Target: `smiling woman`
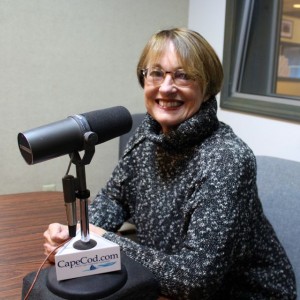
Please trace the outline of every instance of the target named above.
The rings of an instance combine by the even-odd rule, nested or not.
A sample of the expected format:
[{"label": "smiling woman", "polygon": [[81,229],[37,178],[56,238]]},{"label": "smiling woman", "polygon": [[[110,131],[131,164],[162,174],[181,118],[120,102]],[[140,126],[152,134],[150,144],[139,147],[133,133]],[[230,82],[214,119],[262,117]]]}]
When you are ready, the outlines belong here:
[{"label": "smiling woman", "polygon": [[[143,50],[137,68],[137,75],[142,88],[144,85],[144,79],[142,70],[147,68],[148,64],[154,66],[161,57],[162,53],[165,52],[166,48],[171,40],[176,50],[176,54],[182,69],[192,78],[199,82],[204,90],[206,95],[215,95],[220,91],[223,80],[223,70],[220,61],[211,45],[199,34],[193,31],[188,31],[184,29],[176,29],[171,31],[167,30],[163,30],[151,38]],[[189,63],[193,60],[193,64]],[[187,38],[187,31],[189,35]]]},{"label": "smiling woman", "polygon": [[[199,109],[202,103],[211,97],[215,96],[219,91],[221,87],[223,78],[223,70],[220,61],[212,48],[202,36],[194,32],[190,31],[190,37],[187,39],[187,31],[183,29],[178,29],[171,31],[162,31],[150,40],[145,47],[143,51],[137,67],[137,72],[140,83],[144,90],[146,108],[149,114],[160,123],[163,132],[166,133],[194,115]],[[193,60],[193,64],[189,63]]]},{"label": "smiling woman", "polygon": [[[142,53],[137,68],[138,79],[143,88],[147,114],[130,139],[119,162],[106,186],[102,189],[90,205],[89,217],[94,229],[101,229],[103,237],[118,244],[128,256],[148,269],[158,281],[161,294],[174,299],[281,299],[295,299],[295,280],[292,268],[284,251],[263,212],[257,192],[255,156],[251,150],[233,131],[229,126],[218,120],[216,95],[220,90],[223,76],[222,67],[216,54],[201,35],[191,30],[174,28],[154,34]],[[62,232],[66,232],[64,225],[57,224],[46,231],[46,252],[50,251],[58,242]],[[134,241],[115,233],[128,218],[132,220],[138,230]]]},{"label": "smiling woman", "polygon": [[[157,65],[166,70],[175,70],[173,71],[168,71],[159,84],[154,84],[155,83],[149,76],[145,77],[144,92],[145,103],[147,111],[156,121],[160,123],[163,132],[166,133],[195,114],[199,109],[204,99],[203,90],[198,81],[184,80],[185,85],[178,85],[171,75],[179,71],[181,67],[180,61],[175,49],[173,42],[167,40],[165,51],[162,53]],[[190,83],[187,86],[186,83]]]}]

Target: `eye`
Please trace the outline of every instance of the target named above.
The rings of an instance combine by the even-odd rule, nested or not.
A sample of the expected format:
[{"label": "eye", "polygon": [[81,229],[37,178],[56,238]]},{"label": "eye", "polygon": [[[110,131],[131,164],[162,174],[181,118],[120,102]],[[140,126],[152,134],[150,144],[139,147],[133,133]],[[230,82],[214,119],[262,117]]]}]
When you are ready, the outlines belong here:
[{"label": "eye", "polygon": [[158,69],[152,69],[150,70],[149,71],[149,76],[156,78],[163,78],[164,76],[164,72],[162,70]]},{"label": "eye", "polygon": [[175,78],[181,80],[190,80],[190,76],[186,73],[183,71],[179,71],[181,70],[177,71],[176,71],[174,75]]}]

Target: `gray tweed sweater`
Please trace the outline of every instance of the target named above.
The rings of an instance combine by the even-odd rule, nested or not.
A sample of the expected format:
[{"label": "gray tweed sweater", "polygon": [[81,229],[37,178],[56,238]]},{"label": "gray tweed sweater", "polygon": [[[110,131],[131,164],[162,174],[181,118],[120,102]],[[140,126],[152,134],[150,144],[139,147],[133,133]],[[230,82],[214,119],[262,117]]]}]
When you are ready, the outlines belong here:
[{"label": "gray tweed sweater", "polygon": [[[148,114],[129,142],[123,156],[106,186],[97,196],[89,210],[91,222],[108,230],[104,237],[118,243],[123,251],[131,258],[147,267],[154,274],[160,285],[161,293],[176,299],[296,299],[295,282],[293,271],[284,251],[277,239],[271,226],[264,216],[257,192],[256,179],[256,163],[254,155],[247,145],[235,135],[230,127],[218,121],[216,114],[217,106],[215,99],[211,99],[202,105],[199,112],[167,135],[161,133],[159,124]],[[138,243],[119,236],[114,233],[128,217],[133,220],[137,228]]]}]

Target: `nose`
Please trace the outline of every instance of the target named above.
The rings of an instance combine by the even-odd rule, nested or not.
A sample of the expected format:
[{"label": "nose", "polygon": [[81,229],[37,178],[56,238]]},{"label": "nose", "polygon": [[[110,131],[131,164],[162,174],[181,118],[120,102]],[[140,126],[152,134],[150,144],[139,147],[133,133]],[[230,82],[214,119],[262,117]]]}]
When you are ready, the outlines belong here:
[{"label": "nose", "polygon": [[174,86],[174,81],[170,73],[167,73],[163,81],[160,86],[160,91],[162,92],[169,93],[173,93],[177,91],[175,84]]}]

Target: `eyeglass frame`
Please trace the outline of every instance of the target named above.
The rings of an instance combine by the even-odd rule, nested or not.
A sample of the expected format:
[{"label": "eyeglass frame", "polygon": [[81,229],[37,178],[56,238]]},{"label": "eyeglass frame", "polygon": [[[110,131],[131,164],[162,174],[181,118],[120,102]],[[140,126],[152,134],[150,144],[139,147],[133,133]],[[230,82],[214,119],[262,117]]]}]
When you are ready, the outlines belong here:
[{"label": "eyeglass frame", "polygon": [[[164,81],[166,77],[167,74],[170,74],[175,85],[179,87],[187,87],[191,85],[195,80],[195,78],[189,75],[183,71],[182,70],[168,71],[163,70],[165,69],[152,67],[150,68],[146,68],[141,70],[141,74],[143,75],[144,79],[155,86],[157,86],[161,85]],[[150,78],[150,82],[149,80],[148,73],[149,69],[152,70],[154,70],[161,71],[163,75],[160,81],[159,82],[155,82],[153,77]],[[182,80],[186,80],[186,82],[184,84],[180,83],[178,85],[178,79],[180,80],[180,78],[177,78],[175,76],[176,72],[181,72],[181,74],[183,74],[187,76],[187,79],[181,79]]]}]

